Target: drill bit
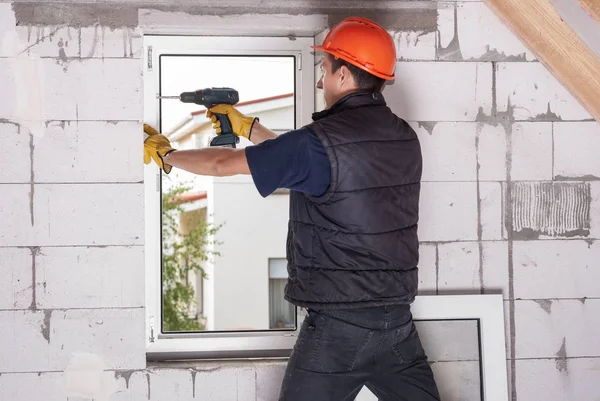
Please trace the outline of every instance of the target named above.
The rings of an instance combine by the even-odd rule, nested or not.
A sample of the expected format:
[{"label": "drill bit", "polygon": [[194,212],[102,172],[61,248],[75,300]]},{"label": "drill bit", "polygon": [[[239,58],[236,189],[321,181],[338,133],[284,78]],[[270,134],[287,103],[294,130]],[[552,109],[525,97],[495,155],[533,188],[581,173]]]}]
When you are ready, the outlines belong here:
[{"label": "drill bit", "polygon": [[180,96],[162,96],[157,94],[157,99],[180,99]]}]

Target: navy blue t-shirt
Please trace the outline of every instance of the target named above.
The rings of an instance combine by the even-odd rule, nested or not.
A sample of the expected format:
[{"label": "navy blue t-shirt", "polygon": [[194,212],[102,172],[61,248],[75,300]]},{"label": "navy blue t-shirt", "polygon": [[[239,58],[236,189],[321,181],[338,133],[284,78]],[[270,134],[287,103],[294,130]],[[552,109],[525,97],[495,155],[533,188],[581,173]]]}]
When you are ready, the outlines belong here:
[{"label": "navy blue t-shirt", "polygon": [[304,127],[280,135],[276,138],[264,141],[259,144],[245,148],[247,160],[254,183],[261,196],[265,197],[278,189],[290,189],[314,196],[320,196],[325,193],[330,183],[330,163],[324,147],[318,138],[310,129]]}]

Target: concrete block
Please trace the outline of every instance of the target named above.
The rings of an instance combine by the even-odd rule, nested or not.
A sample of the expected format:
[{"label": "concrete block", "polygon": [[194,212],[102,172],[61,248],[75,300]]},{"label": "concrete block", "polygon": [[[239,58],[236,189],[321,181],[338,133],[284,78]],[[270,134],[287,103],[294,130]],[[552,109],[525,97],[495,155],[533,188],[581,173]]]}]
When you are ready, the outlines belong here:
[{"label": "concrete block", "polygon": [[143,184],[72,184],[66,185],[40,184],[36,186],[34,204],[36,219],[36,232],[37,242],[42,245],[143,245],[144,215]]},{"label": "concrete block", "polygon": [[[14,95],[16,92],[16,88],[13,76],[11,73],[13,61],[12,59],[4,58],[0,58],[0,70],[4,72],[0,76],[0,90],[5,94],[9,94]],[[8,101],[7,97],[3,97],[0,103],[0,118],[4,119],[12,117],[14,114],[14,102]]]},{"label": "concrete block", "polygon": [[541,63],[497,63],[497,93],[498,111],[503,112],[510,111],[516,120],[555,121],[564,120],[581,120],[592,119],[590,115]]},{"label": "concrete block", "polygon": [[[152,369],[145,373],[145,384],[143,379],[137,374],[135,388],[147,386],[147,400],[153,401],[182,400],[190,400],[194,399],[194,387],[193,376],[189,369]],[[198,392],[198,400],[208,400],[203,397],[203,392]],[[139,389],[134,392],[139,393]]]},{"label": "concrete block", "polygon": [[322,44],[322,43],[329,32],[331,30],[327,28],[324,28],[324,29],[314,36],[315,44]]},{"label": "concrete block", "polygon": [[479,249],[477,242],[453,242],[455,243],[439,244],[439,266],[438,291],[440,295],[453,294],[479,294],[482,287],[480,268]]},{"label": "concrete block", "polygon": [[514,264],[514,281],[515,297],[529,299],[568,298],[591,298],[600,297],[600,289],[598,285],[600,281],[600,242],[595,242],[568,240],[553,240],[551,241],[539,241],[515,242],[513,250]]},{"label": "concrete block", "polygon": [[256,362],[256,401],[270,401],[278,399],[286,367],[286,362]]},{"label": "concrete block", "polygon": [[516,355],[517,358],[549,358],[565,356],[570,357],[595,357],[600,356],[600,323],[598,319],[600,312],[600,299],[589,299],[584,301],[574,300],[515,300]]},{"label": "concrete block", "polygon": [[422,181],[476,181],[475,125],[471,123],[454,123],[444,122],[442,123],[410,123],[412,127],[418,134],[423,156],[423,170]]},{"label": "concrete block", "polygon": [[47,125],[45,136],[36,141],[34,153],[35,178],[37,182],[47,183],[58,182],[143,182],[143,165],[142,161],[143,147],[142,133],[143,129],[142,124],[138,122],[72,122],[52,122]]},{"label": "concrete block", "polygon": [[256,383],[254,367],[249,366],[241,366],[232,368],[227,367],[206,369],[150,369],[147,378],[150,396],[147,398],[152,401],[163,401],[175,399],[189,400],[196,399],[202,401],[225,401],[234,400],[245,401],[256,400]]},{"label": "concrete block", "polygon": [[65,401],[66,398],[61,388],[62,381],[62,373],[3,373],[0,377],[0,389],[2,393],[3,400],[12,401],[19,401],[23,400],[34,401]]},{"label": "concrete block", "polygon": [[13,246],[36,245],[35,240],[35,233],[33,227],[33,195],[31,185],[11,184],[0,185],[0,216],[0,243],[4,246]]},{"label": "concrete block", "polygon": [[95,25],[97,26],[80,28],[80,48],[82,58],[125,58],[142,59],[143,40],[139,29],[123,28],[111,29],[110,27]]},{"label": "concrete block", "polygon": [[516,388],[519,399],[526,400],[537,400],[554,401],[597,400],[600,393],[600,358],[581,358],[573,359],[569,358],[565,360],[557,359],[542,359],[516,360]]},{"label": "concrete block", "polygon": [[17,35],[15,31],[16,25],[16,20],[15,15],[12,9],[11,3],[4,4],[4,2],[0,4],[0,57],[13,57],[18,53],[18,49],[16,45],[18,41]]},{"label": "concrete block", "polygon": [[36,297],[38,307],[47,309],[66,308],[81,308],[140,307],[144,306],[144,287],[139,284],[144,275],[144,247],[75,248],[60,247],[58,248],[43,248],[36,259]]},{"label": "concrete block", "polygon": [[480,107],[485,114],[489,115],[491,111],[492,99],[492,70],[491,63],[465,63],[411,62],[398,62],[396,68],[396,79],[394,84],[385,88],[384,93],[387,102],[391,109],[400,117],[410,121],[474,121],[479,113]]},{"label": "concrete block", "polygon": [[116,378],[116,373],[106,369],[104,361],[102,357],[98,355],[86,352],[79,352],[77,353],[72,353],[67,366],[64,371],[61,385],[64,390],[64,395],[69,399],[94,399],[103,400],[112,399],[111,395],[118,391],[118,384]]},{"label": "concrete block", "polygon": [[477,147],[479,168],[479,180],[484,181],[506,181],[507,158],[507,154],[506,150],[507,146],[506,141],[507,136],[504,128],[500,125],[495,126],[483,123],[477,123],[477,137],[478,143]]},{"label": "concrete block", "polygon": [[476,321],[472,320],[457,320],[455,321],[420,321],[415,323],[424,348],[429,360],[434,362],[455,361],[479,361],[479,347],[478,326]]},{"label": "concrete block", "polygon": [[[150,386],[152,373],[146,370],[119,370],[114,372],[117,389],[115,393],[111,396],[110,401],[123,401],[146,400],[150,400],[152,395]],[[189,380],[190,372],[182,369],[177,377],[177,381],[185,383]]]},{"label": "concrete block", "polygon": [[63,370],[67,365],[73,353],[85,352],[99,355],[104,360],[107,369],[137,369],[145,367],[144,316],[143,308],[138,309],[106,310],[87,310],[55,311],[47,310],[34,312],[28,311],[0,312],[0,340],[3,345],[0,349],[0,358],[3,362],[0,366],[0,372],[37,372]]},{"label": "concrete block", "polygon": [[508,260],[508,242],[504,241],[495,241],[491,242],[482,242],[483,285],[484,293],[491,294],[503,294],[504,299],[508,299],[509,295]]},{"label": "concrete block", "polygon": [[505,238],[503,223],[503,188],[501,183],[497,182],[479,182],[479,198],[481,214],[480,218],[481,226],[481,240],[500,240]]},{"label": "concrete block", "polygon": [[600,179],[600,163],[598,156],[600,153],[600,124],[596,122],[583,122],[577,123],[559,122],[553,124],[554,130],[554,171],[555,179]]},{"label": "concrete block", "polygon": [[254,367],[236,367],[207,372],[200,371],[196,376],[196,397],[204,401],[226,401],[231,400],[248,401],[252,401],[256,400],[256,379]]},{"label": "concrete block", "polygon": [[420,206],[419,237],[421,241],[446,241],[477,240],[477,192],[476,183],[447,183],[422,183],[421,187]]},{"label": "concrete block", "polygon": [[[511,331],[510,313],[511,305],[511,301],[505,300],[503,302],[504,310],[505,332],[505,336],[506,358],[510,367],[511,353],[512,348]],[[510,368],[508,373],[510,374]],[[510,375],[509,378],[510,383]]]},{"label": "concrete block", "polygon": [[437,246],[434,244],[420,244],[419,255],[418,275],[419,279],[418,294],[421,295],[436,295],[437,287]]},{"label": "concrete block", "polygon": [[507,378],[508,398],[510,401],[512,398],[512,384],[511,373],[513,369],[511,363],[512,365],[512,361],[508,360],[507,361],[506,363],[507,367]]},{"label": "concrete block", "polygon": [[438,19],[439,41],[437,51],[438,59],[443,60],[518,61],[530,61],[535,59],[533,53],[529,51],[501,20],[483,3],[441,2],[438,7]]},{"label": "concrete block", "polygon": [[78,28],[59,26],[17,26],[15,28],[18,38],[18,45],[19,53],[25,54],[30,57],[34,56],[48,58],[54,58],[56,63],[62,63],[68,58],[79,57],[80,45],[80,37]]},{"label": "concrete block", "polygon": [[435,60],[436,52],[436,36],[434,32],[416,31],[394,31],[389,32],[393,39],[396,46],[396,54],[397,60],[408,61],[417,60],[421,61],[428,60]]},{"label": "concrete block", "polygon": [[462,361],[460,362],[439,362],[431,365],[440,395],[440,398],[445,401],[462,401],[467,400],[472,401],[481,400],[479,361]]},{"label": "concrete block", "polygon": [[[320,79],[322,77],[322,73],[320,67],[323,57],[322,55],[315,54],[315,111],[321,111],[325,109],[325,102],[322,89],[317,89],[316,84]],[[329,31],[327,28],[315,36],[315,43],[318,44],[322,43]]]},{"label": "concrete block", "polygon": [[72,61],[68,62],[64,67],[49,59],[43,59],[42,63],[47,80],[44,84],[44,92],[47,120],[116,120],[139,121],[142,117],[142,63],[135,59],[91,59]]},{"label": "concrete block", "polygon": [[25,372],[55,370],[50,357],[49,343],[50,333],[50,316],[48,312],[39,311],[35,312],[29,311],[0,311],[0,354],[0,373],[11,372]]},{"label": "concrete block", "polygon": [[134,309],[99,309],[91,310],[81,309],[61,311],[57,310],[52,312],[49,327],[49,342],[50,346],[49,361],[54,370],[62,370],[66,368],[71,358],[78,353],[85,353],[98,355],[104,362],[105,369],[141,369],[146,366],[145,349],[145,315],[143,307]]},{"label": "concrete block", "polygon": [[23,183],[31,181],[31,145],[32,145],[30,133],[25,129],[21,129],[20,125],[13,123],[0,123],[0,158],[3,162],[3,167],[0,171],[0,183]]},{"label": "concrete block", "polygon": [[552,180],[553,149],[552,138],[552,123],[545,123],[538,122],[534,123],[518,123],[513,125],[512,142],[511,180],[516,181],[522,180],[529,181],[537,181]]},{"label": "concrete block", "polygon": [[[47,74],[44,68],[44,61],[38,57],[30,57],[23,55],[22,56],[9,58],[0,58],[0,93],[5,94],[0,102],[0,119],[7,119],[30,127],[38,123],[43,127],[42,123],[46,118],[45,110],[47,106],[44,100],[44,90],[46,83]],[[28,131],[22,129],[23,133]]]},{"label": "concrete block", "polygon": [[32,267],[33,261],[32,253],[30,249],[22,248],[0,248],[0,270],[3,278],[0,282],[0,309],[25,309],[31,306],[33,297],[32,285],[33,271]]}]

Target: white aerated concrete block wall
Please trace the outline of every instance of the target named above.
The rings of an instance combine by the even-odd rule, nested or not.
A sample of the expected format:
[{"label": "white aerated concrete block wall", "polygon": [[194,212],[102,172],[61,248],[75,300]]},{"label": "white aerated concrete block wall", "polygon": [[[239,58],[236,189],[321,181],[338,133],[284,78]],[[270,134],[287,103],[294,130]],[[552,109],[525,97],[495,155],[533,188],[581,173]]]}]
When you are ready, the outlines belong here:
[{"label": "white aerated concrete block wall", "polygon": [[[424,158],[419,231],[421,241],[420,294],[503,293],[505,310],[510,401],[596,401],[600,392],[600,247],[600,126],[482,2],[381,2],[385,10],[373,11],[371,2],[354,1],[315,8],[314,1],[224,1],[218,10],[206,1],[183,1],[180,10],[125,0],[90,4],[0,3],[0,210],[0,399],[12,401],[84,399],[139,400],[276,401],[286,361],[148,364],[145,359],[142,137],[143,34],[239,34],[292,35],[317,36],[346,14],[356,14],[378,19],[392,34],[398,50],[396,81],[383,92],[391,109],[411,124],[420,137]],[[422,322],[418,325],[444,401],[479,400],[480,389],[476,329],[465,322]],[[317,92],[317,109],[324,107]]]}]

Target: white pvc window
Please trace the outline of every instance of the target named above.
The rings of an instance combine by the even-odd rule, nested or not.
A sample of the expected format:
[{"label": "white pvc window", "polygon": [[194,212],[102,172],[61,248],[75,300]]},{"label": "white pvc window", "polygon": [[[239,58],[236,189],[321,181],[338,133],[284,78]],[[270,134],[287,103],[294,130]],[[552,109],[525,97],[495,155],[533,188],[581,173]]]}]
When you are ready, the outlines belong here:
[{"label": "white pvc window", "polygon": [[[478,327],[479,365],[479,394],[471,394],[469,400],[496,401],[508,401],[507,370],[505,340],[503,301],[502,295],[496,294],[492,295],[463,295],[441,296],[418,296],[411,308],[414,320],[418,322],[435,321],[475,321]],[[365,387],[357,397],[355,401],[377,401],[376,397]],[[438,386],[443,385],[450,388],[454,383],[443,383],[438,379]],[[460,395],[454,394],[456,400],[463,399]],[[423,340],[423,333],[419,333]]]},{"label": "white pvc window", "polygon": [[[218,178],[194,176],[174,169],[167,177],[154,164],[145,167],[147,344],[149,359],[288,356],[293,346],[303,313],[283,300],[281,263],[285,260],[285,241],[289,208],[287,195],[275,194],[264,200],[258,195],[250,176]],[[161,37],[147,36],[144,40],[146,55],[144,75],[144,121],[167,135],[178,149],[206,147],[214,133],[201,105],[184,104],[176,100],[158,98],[209,87],[231,87],[239,91],[240,102],[236,107],[248,115],[258,116],[264,124],[279,134],[307,124],[314,109],[314,59],[310,47],[314,42],[313,38],[300,38],[198,37]],[[207,259],[190,263],[187,254],[173,251],[182,243],[178,235],[192,233],[202,222],[218,230],[206,236],[208,242],[201,248]],[[193,293],[193,303],[188,295],[186,311],[173,318],[173,299],[180,299],[186,292],[172,293],[183,286]],[[166,216],[172,198],[180,207]],[[183,181],[186,190],[180,194],[172,192]],[[183,267],[192,265],[201,267],[187,272]],[[242,139],[238,147],[250,146],[249,141]],[[172,277],[173,267],[185,272]],[[277,267],[269,268],[270,260],[275,261]],[[280,323],[272,323],[274,313]]]}]

